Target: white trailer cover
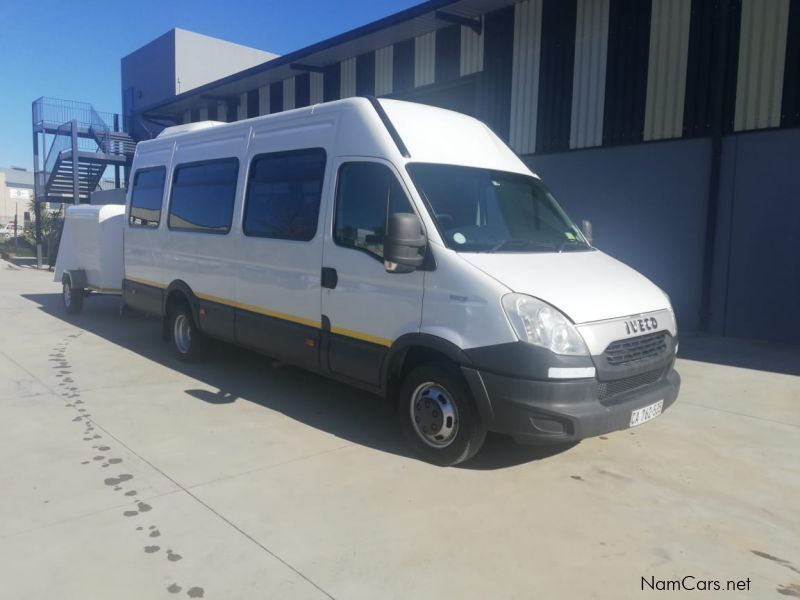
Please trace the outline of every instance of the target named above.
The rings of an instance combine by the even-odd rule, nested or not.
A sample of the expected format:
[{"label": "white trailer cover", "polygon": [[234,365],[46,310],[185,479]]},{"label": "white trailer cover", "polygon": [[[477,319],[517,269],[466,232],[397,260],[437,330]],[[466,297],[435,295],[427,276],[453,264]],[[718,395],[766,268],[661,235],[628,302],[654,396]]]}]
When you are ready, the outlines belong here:
[{"label": "white trailer cover", "polygon": [[116,292],[120,291],[123,277],[123,228],[125,212],[125,205],[110,205],[98,206],[81,205],[68,207],[55,270],[54,280],[60,282],[64,271],[84,269],[90,287],[101,291]]}]

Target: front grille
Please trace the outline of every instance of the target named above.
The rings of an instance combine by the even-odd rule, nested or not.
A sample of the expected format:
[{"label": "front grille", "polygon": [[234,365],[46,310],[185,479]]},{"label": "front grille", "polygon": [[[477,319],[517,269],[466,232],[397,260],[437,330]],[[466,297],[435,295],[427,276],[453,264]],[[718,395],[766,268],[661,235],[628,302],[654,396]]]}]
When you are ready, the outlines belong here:
[{"label": "front grille", "polygon": [[633,338],[615,341],[610,344],[606,349],[604,354],[609,365],[615,366],[624,364],[643,359],[654,357],[666,352],[667,346],[667,333],[662,331]]},{"label": "front grille", "polygon": [[664,369],[658,369],[650,371],[634,376],[617,380],[605,382],[600,382],[598,390],[598,396],[601,401],[608,398],[654,383],[660,379]]}]

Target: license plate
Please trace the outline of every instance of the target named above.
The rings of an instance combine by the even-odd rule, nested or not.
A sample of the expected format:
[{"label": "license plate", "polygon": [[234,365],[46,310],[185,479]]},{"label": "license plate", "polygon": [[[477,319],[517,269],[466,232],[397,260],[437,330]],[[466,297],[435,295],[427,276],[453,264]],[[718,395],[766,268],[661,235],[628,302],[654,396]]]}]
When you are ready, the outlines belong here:
[{"label": "license plate", "polygon": [[663,400],[656,401],[657,402],[639,409],[632,411],[630,421],[630,427],[638,426],[648,421],[653,419],[661,414],[663,407]]}]

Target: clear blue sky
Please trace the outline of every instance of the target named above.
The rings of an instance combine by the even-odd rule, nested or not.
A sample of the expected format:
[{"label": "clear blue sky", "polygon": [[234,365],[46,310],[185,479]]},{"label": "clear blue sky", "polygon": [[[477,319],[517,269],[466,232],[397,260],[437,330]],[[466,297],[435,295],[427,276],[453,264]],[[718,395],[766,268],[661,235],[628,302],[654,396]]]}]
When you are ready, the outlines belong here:
[{"label": "clear blue sky", "polygon": [[12,165],[32,168],[31,102],[42,95],[90,102],[100,111],[117,112],[121,111],[120,88],[120,60],[124,56],[174,27],[182,28],[280,54],[284,54],[418,4],[421,0],[236,0],[210,3],[194,0],[104,0],[0,0],[0,14],[3,24],[0,34],[0,168]]}]

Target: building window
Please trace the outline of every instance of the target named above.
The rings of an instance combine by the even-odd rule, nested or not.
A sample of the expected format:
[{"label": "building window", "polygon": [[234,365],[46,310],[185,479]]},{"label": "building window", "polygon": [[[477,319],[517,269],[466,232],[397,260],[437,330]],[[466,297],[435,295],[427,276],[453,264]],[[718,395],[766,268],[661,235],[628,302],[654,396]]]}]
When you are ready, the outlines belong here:
[{"label": "building window", "polygon": [[159,226],[166,172],[165,167],[154,167],[156,168],[140,169],[135,173],[133,186],[131,194],[131,202],[129,216],[129,225],[135,226],[155,228]]},{"label": "building window", "polygon": [[322,148],[311,149],[260,155],[253,158],[249,175],[243,223],[243,231],[247,236],[300,241],[309,241],[316,235],[321,194],[327,155]]},{"label": "building window", "polygon": [[186,164],[176,167],[173,176],[168,225],[171,230],[224,234],[230,231],[237,183],[239,162],[237,158],[227,158]]},{"label": "building window", "polygon": [[337,190],[334,229],[334,240],[338,245],[361,250],[382,261],[383,257],[383,245],[389,215],[397,213],[410,213],[414,212],[406,195],[394,174],[385,166],[379,163],[345,163],[339,170]]}]

